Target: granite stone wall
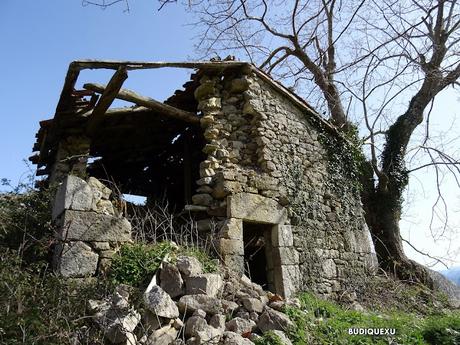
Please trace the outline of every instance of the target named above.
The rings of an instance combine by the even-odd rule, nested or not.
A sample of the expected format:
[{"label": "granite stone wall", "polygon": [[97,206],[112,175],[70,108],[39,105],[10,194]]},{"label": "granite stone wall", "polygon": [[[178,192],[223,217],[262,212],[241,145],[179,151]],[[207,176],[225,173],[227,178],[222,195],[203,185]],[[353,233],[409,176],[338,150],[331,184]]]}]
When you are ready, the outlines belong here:
[{"label": "granite stone wall", "polygon": [[114,205],[111,199],[112,191],[96,178],[90,177],[86,180],[73,175],[68,175],[59,186],[53,205],[52,218],[58,229],[56,236],[57,244],[54,250],[53,266],[55,271],[59,274],[66,277],[85,277],[97,274],[104,273],[110,264],[111,258],[122,244],[131,241],[131,225]]},{"label": "granite stone wall", "polygon": [[[354,284],[355,280],[375,269],[376,261],[363,213],[356,182],[339,175],[348,168],[337,169],[332,165],[330,153],[324,139],[338,134],[321,126],[321,121],[305,107],[301,107],[258,76],[249,72],[236,75],[204,76],[195,94],[203,115],[201,122],[208,143],[203,150],[209,157],[201,165],[199,187],[192,200],[196,206],[205,208],[215,224],[220,224],[221,229],[216,238],[224,261],[242,272],[244,268],[243,256],[244,250],[242,225],[245,221],[272,224],[271,244],[267,246],[267,256],[278,258],[274,263],[270,260],[268,271],[274,290],[286,294],[301,289],[311,289],[321,294],[330,295],[343,291]],[[275,241],[280,225],[292,240],[281,245]]]}]

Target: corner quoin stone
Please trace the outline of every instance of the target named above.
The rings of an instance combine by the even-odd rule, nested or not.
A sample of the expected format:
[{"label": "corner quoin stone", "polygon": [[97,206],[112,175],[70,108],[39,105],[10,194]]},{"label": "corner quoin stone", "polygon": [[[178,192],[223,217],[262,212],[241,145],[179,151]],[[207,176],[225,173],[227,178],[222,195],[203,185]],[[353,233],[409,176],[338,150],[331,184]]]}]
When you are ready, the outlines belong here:
[{"label": "corner quoin stone", "polygon": [[52,219],[54,220],[62,214],[67,209],[83,211],[91,211],[93,195],[92,188],[82,179],[73,175],[68,175],[59,187],[54,200],[52,214]]},{"label": "corner quoin stone", "polygon": [[62,228],[58,235],[60,240],[100,241],[127,242],[131,240],[131,225],[128,220],[94,212],[87,212],[67,210],[64,214],[62,222]]},{"label": "corner quoin stone", "polygon": [[55,253],[54,263],[56,271],[61,275],[65,277],[80,277],[91,276],[96,273],[98,262],[98,255],[91,250],[91,247],[80,241],[76,242],[64,243],[57,246]]}]

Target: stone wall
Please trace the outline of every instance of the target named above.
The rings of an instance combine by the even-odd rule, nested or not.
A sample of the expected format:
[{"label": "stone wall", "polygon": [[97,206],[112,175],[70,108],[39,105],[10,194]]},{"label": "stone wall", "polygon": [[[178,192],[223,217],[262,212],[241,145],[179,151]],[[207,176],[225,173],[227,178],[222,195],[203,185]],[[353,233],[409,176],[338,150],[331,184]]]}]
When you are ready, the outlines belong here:
[{"label": "stone wall", "polygon": [[52,217],[58,228],[56,236],[58,242],[54,251],[54,258],[53,263],[55,271],[65,277],[79,277],[92,276],[98,273],[104,273],[110,262],[111,258],[122,243],[131,241],[131,225],[122,215],[110,200],[112,191],[97,179],[91,177],[86,181],[74,175],[68,175],[58,188],[53,206]]},{"label": "stone wall", "polygon": [[[217,240],[224,261],[238,270],[243,270],[242,221],[268,223],[273,225],[271,245],[267,254],[280,258],[274,267],[277,278],[273,284],[282,286],[274,289],[282,293],[287,284],[294,285],[285,290],[310,289],[322,294],[333,294],[344,290],[353,285],[352,280],[367,273],[375,267],[375,260],[355,181],[339,176],[331,162],[330,152],[322,139],[337,135],[323,129],[315,115],[299,107],[273,87],[252,73],[243,71],[240,75],[204,76],[195,94],[203,113],[202,126],[208,143],[203,150],[209,157],[201,165],[198,194],[193,197],[194,204],[205,209],[216,224],[223,224]],[[293,236],[293,243],[285,243],[283,248],[273,240],[280,226],[287,226],[287,237]],[[271,219],[281,211],[288,214],[282,219]]]}]

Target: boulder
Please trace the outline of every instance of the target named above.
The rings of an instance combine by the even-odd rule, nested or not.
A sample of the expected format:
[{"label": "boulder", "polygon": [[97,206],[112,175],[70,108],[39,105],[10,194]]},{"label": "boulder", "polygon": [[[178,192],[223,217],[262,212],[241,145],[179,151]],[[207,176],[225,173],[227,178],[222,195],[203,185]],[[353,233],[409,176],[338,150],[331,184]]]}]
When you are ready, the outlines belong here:
[{"label": "boulder", "polygon": [[264,305],[260,299],[248,297],[244,297],[246,298],[242,298],[241,301],[245,309],[250,312],[262,313],[264,306]]},{"label": "boulder", "polygon": [[208,326],[207,322],[206,321],[203,317],[197,316],[190,316],[185,323],[185,329],[184,333],[186,337],[196,337],[199,331],[205,331]]},{"label": "boulder", "polygon": [[160,317],[154,313],[149,310],[145,310],[143,314],[142,321],[143,328],[147,331],[151,331],[159,329],[167,325],[169,325],[171,319]]},{"label": "boulder", "polygon": [[198,309],[197,310],[193,312],[193,316],[199,316],[203,318],[206,318],[206,312],[204,310]]},{"label": "boulder", "polygon": [[227,331],[231,331],[236,333],[238,334],[242,334],[250,332],[256,327],[256,323],[254,321],[245,319],[238,317],[237,317],[227,322],[226,321],[225,327]]},{"label": "boulder", "polygon": [[169,295],[159,286],[155,285],[148,287],[151,288],[145,291],[144,296],[144,302],[147,308],[155,314],[160,317],[168,318],[173,319],[179,317],[179,311],[176,305]]},{"label": "boulder", "polygon": [[207,273],[209,274],[204,274],[193,276],[189,276],[186,280],[186,294],[190,295],[199,294],[205,294],[213,297],[217,295],[219,291],[223,284],[222,278],[219,274],[215,274]]},{"label": "boulder", "polygon": [[189,345],[200,345],[202,344],[215,345],[219,344],[222,335],[222,331],[213,327],[207,325],[203,330],[197,332],[195,336],[189,339],[186,344]]},{"label": "boulder", "polygon": [[191,314],[198,309],[201,309],[211,316],[220,313],[231,313],[238,308],[238,304],[234,302],[216,298],[202,294],[197,295],[186,295],[181,297],[177,303],[179,310],[183,313],[187,313]]},{"label": "boulder", "polygon": [[216,314],[212,316],[209,321],[209,325],[213,327],[221,330],[224,331],[225,329],[226,318],[225,315],[220,314]]},{"label": "boulder", "polygon": [[264,312],[260,317],[257,325],[259,329],[263,332],[270,330],[285,330],[293,326],[292,321],[284,314],[280,312],[270,308],[266,308]]},{"label": "boulder", "polygon": [[176,266],[166,262],[164,262],[162,268],[160,272],[160,287],[166,292],[173,298],[183,295],[184,282],[182,278],[179,270]]},{"label": "boulder", "polygon": [[112,192],[110,188],[106,187],[104,184],[94,177],[89,177],[88,181],[87,182],[88,186],[92,189],[93,195],[93,199],[96,202],[102,199],[107,200],[109,199]]},{"label": "boulder", "polygon": [[175,328],[170,326],[171,325],[168,325],[156,330],[150,335],[145,343],[145,345],[169,345],[174,342],[177,336],[178,332]]},{"label": "boulder", "polygon": [[202,273],[202,268],[201,264],[197,258],[189,256],[178,256],[176,265],[179,270],[183,275],[185,277],[198,275]]},{"label": "boulder", "polygon": [[230,331],[226,331],[223,335],[221,342],[222,345],[253,345],[254,343],[250,340],[241,336],[241,335]]},{"label": "boulder", "polygon": [[131,334],[141,320],[141,315],[133,309],[125,310],[121,310],[113,306],[108,309],[102,310],[94,315],[94,319],[103,332],[105,337],[111,342],[115,344],[126,342],[133,337]]}]

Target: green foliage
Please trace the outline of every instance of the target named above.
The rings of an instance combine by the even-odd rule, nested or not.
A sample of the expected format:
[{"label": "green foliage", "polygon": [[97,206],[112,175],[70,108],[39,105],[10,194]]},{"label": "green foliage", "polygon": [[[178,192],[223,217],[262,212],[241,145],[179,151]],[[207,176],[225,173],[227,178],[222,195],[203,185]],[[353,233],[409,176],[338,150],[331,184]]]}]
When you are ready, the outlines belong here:
[{"label": "green foliage", "polygon": [[255,343],[257,345],[283,345],[283,343],[279,336],[275,334],[275,333],[271,331],[268,331],[264,333],[262,337],[256,340]]},{"label": "green foliage", "polygon": [[201,264],[203,268],[203,272],[206,273],[214,273],[218,271],[219,269],[219,264],[218,260],[211,258],[209,254],[208,254],[203,250],[199,248],[186,247],[182,248],[181,246],[180,251],[179,249],[180,254],[196,257]]},{"label": "green foliage", "polygon": [[34,262],[42,260],[47,260],[53,240],[53,228],[51,222],[51,201],[56,190],[52,188],[41,190],[37,190],[20,185],[9,192],[0,193],[0,246],[19,251],[20,256],[27,262]]},{"label": "green foliage", "polygon": [[[458,344],[459,337],[460,313],[456,312],[449,315],[434,315],[424,319],[416,315],[402,312],[394,312],[382,314],[369,312],[365,313],[345,309],[331,302],[321,300],[308,293],[300,295],[301,308],[288,307],[286,311],[295,324],[294,328],[289,331],[288,335],[295,345],[318,344],[338,345],[359,344],[425,344],[435,345],[440,344]],[[377,329],[396,329],[395,335],[351,335],[347,332],[352,328]]]},{"label": "green foliage", "polygon": [[340,195],[346,193],[350,190],[358,195],[362,191],[362,186],[360,180],[363,173],[364,165],[366,160],[362,150],[362,143],[360,139],[357,127],[350,124],[345,131],[340,133],[341,136],[329,134],[324,131],[319,135],[319,139],[327,151],[329,159],[328,165],[328,169],[331,178],[330,183],[331,189]]},{"label": "green foliage", "polygon": [[156,272],[165,256],[169,253],[169,259],[174,261],[177,255],[181,254],[195,257],[201,262],[204,273],[212,273],[218,271],[218,262],[210,257],[206,252],[198,248],[184,247],[178,247],[173,243],[165,241],[152,244],[141,244],[139,243],[123,245],[118,253],[113,257],[109,273],[110,280],[115,284],[126,284],[137,287],[142,286],[149,282],[155,272]]},{"label": "green foliage", "polygon": [[72,344],[71,338],[79,331],[84,331],[85,341],[78,344],[104,344],[102,334],[90,323],[90,318],[86,317],[86,300],[91,299],[97,299],[106,296],[108,287],[103,281],[76,282],[63,280],[50,273],[46,264],[29,264],[26,269],[17,252],[7,250],[0,253],[0,344],[5,345],[25,344],[44,345],[55,345]]},{"label": "green foliage", "polygon": [[160,242],[151,245],[135,243],[123,245],[118,253],[113,257],[109,275],[111,281],[115,284],[127,284],[133,286],[140,286],[149,282],[153,275],[158,269],[160,264],[166,255],[174,250],[174,246],[169,242]]},{"label": "green foliage", "polygon": [[444,345],[455,345],[460,344],[460,315],[446,315],[444,316],[432,316],[426,319],[424,330],[422,332],[424,338],[429,344]]}]

